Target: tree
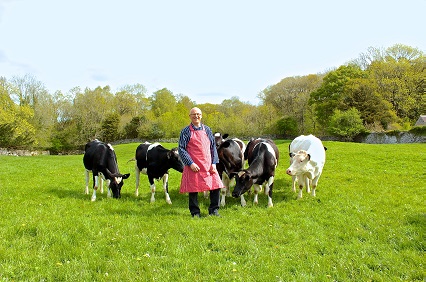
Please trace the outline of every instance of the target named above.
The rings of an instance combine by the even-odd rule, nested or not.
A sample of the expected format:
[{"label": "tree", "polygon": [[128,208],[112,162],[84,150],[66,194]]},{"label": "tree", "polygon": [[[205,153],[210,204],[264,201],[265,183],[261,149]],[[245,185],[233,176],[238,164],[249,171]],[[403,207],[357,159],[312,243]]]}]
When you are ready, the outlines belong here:
[{"label": "tree", "polygon": [[155,115],[157,117],[158,117],[167,112],[175,112],[176,108],[177,102],[175,97],[171,91],[165,88],[162,89],[157,91],[153,93],[153,94],[150,98],[151,105],[151,109]]},{"label": "tree", "polygon": [[313,124],[313,120],[308,120],[313,115],[307,114],[312,112],[311,107],[308,102],[309,101],[310,93],[317,89],[321,84],[323,75],[316,75],[312,74],[306,76],[286,77],[277,84],[269,87],[259,94],[259,98],[262,99],[264,104],[270,104],[276,109],[280,116],[285,116],[292,117],[297,123],[300,129],[299,133],[303,133],[306,131],[312,131],[313,128],[308,125]]},{"label": "tree", "polygon": [[357,135],[365,130],[362,119],[361,119],[359,111],[354,108],[352,108],[346,111],[335,110],[330,120],[329,132],[334,135],[341,137],[349,141],[353,139]]},{"label": "tree", "polygon": [[86,88],[83,93],[81,92],[77,93],[74,101],[72,118],[75,120],[77,128],[79,132],[78,139],[81,145],[94,138],[101,138],[102,134],[102,130],[101,125],[107,116],[114,111],[111,107],[113,99],[114,98],[109,86],[105,86],[104,88],[98,87],[93,90]]},{"label": "tree", "polygon": [[0,147],[26,147],[36,145],[35,135],[36,131],[34,127],[27,121],[33,118],[33,111],[28,105],[20,106],[15,104],[11,98],[8,91],[11,87],[4,78],[0,78]]},{"label": "tree", "polygon": [[309,103],[314,106],[314,112],[318,122],[323,128],[327,128],[328,125],[335,109],[340,109],[345,108],[344,102],[345,92],[345,88],[347,84],[351,79],[362,78],[364,74],[360,67],[355,65],[346,65],[338,67],[339,68],[326,74],[320,87],[311,93]]},{"label": "tree", "polygon": [[119,135],[118,134],[118,127],[120,119],[120,115],[117,113],[110,113],[112,114],[108,114],[102,123],[102,140],[106,142],[111,142],[117,140]]},{"label": "tree", "polygon": [[292,136],[297,135],[298,132],[297,123],[295,119],[291,117],[283,117],[277,121],[277,129],[280,134],[280,135],[287,136]]},{"label": "tree", "polygon": [[348,82],[346,86],[346,92],[344,102],[345,107],[340,110],[347,110],[351,108],[356,108],[359,112],[362,119],[366,125],[380,124],[382,128],[386,129],[388,125],[397,120],[397,117],[395,113],[392,109],[392,105],[381,97],[383,96],[378,93],[376,85],[370,78],[361,78],[357,79],[353,79]]}]

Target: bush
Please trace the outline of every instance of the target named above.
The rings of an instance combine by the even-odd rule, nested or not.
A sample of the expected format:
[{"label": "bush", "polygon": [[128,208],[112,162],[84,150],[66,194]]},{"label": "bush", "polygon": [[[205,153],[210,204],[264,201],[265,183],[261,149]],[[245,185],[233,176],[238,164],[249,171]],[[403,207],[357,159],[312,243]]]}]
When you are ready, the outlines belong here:
[{"label": "bush", "polygon": [[415,127],[414,127],[410,130],[408,131],[411,133],[416,134],[414,135],[426,136],[426,126],[417,126]]},{"label": "bush", "polygon": [[277,121],[276,126],[279,134],[283,135],[284,136],[290,136],[297,135],[298,131],[297,121],[292,117],[283,117]]},{"label": "bush", "polygon": [[358,110],[354,108],[349,109],[351,110],[345,111],[335,110],[333,115],[330,121],[329,130],[332,135],[340,137],[346,140],[351,141],[357,135],[365,131],[365,127],[363,126],[363,122],[361,118]]}]

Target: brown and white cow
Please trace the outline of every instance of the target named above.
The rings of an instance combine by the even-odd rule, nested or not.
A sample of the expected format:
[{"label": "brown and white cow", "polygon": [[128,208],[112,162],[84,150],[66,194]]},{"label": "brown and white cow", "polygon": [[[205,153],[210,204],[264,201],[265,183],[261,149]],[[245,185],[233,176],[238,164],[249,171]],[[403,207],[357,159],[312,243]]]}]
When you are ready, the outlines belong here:
[{"label": "brown and white cow", "polygon": [[[245,160],[244,157],[244,152],[246,147],[244,142],[237,138],[227,139],[228,134],[223,134],[223,137],[221,133],[216,133],[214,134],[218,154],[219,162],[216,166],[217,170],[219,174],[225,187],[221,189],[221,206],[225,206],[226,199],[225,201],[226,196],[231,196],[230,189],[231,182],[234,178],[233,173],[242,170],[244,167]],[[245,207],[246,203],[243,195],[241,195],[241,205]]]},{"label": "brown and white cow", "polygon": [[86,186],[85,193],[88,194],[89,172],[93,172],[93,193],[91,198],[92,202],[96,200],[96,191],[99,186],[99,176],[108,181],[108,196],[112,190],[114,198],[121,198],[121,189],[123,185],[123,179],[127,179],[131,174],[121,174],[119,171],[115,152],[112,146],[98,140],[93,141],[89,142],[85,145],[85,153],[83,157],[83,161],[85,168],[85,174]]},{"label": "brown and white cow", "polygon": [[279,156],[279,152],[277,147],[273,141],[269,139],[256,139],[249,142],[246,149],[249,167],[239,172],[234,174],[236,181],[236,185],[232,193],[232,197],[239,197],[247,191],[253,186],[254,188],[254,198],[253,203],[258,205],[258,194],[264,185],[264,193],[268,195],[268,207],[273,207],[272,197],[273,183],[274,185],[275,170],[278,164]]},{"label": "brown and white cow", "polygon": [[304,136],[306,135],[301,135],[293,140],[289,146],[290,166],[285,172],[292,177],[292,188],[293,192],[296,192],[296,181],[299,185],[298,199],[302,198],[302,190],[305,185],[307,193],[310,193],[310,185],[312,185],[312,196],[316,196],[316,190],[320,176],[321,176],[325,162],[326,153],[325,155],[326,148],[323,145],[320,139],[312,135]]}]

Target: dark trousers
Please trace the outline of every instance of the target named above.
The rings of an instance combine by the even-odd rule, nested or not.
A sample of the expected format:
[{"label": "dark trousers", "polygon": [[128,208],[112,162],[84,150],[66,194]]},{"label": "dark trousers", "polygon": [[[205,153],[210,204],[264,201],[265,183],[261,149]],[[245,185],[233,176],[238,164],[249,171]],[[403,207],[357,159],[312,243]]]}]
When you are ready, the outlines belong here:
[{"label": "dark trousers", "polygon": [[[210,215],[211,214],[215,211],[219,209],[220,192],[220,188],[215,190],[210,190],[210,196],[209,194],[210,200],[210,205],[208,209]],[[191,215],[198,214],[200,214],[200,211],[198,201],[198,192],[192,192],[194,193],[189,193],[189,208]]]}]

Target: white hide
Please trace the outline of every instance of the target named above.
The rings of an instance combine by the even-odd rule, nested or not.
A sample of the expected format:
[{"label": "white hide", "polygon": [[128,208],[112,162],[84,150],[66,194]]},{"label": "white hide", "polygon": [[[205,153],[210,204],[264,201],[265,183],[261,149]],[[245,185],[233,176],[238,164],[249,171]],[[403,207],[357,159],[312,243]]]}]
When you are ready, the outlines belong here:
[{"label": "white hide", "polygon": [[299,189],[298,198],[302,198],[302,190],[305,185],[308,193],[310,192],[310,186],[312,183],[312,196],[315,196],[317,184],[325,163],[325,149],[320,139],[312,135],[305,136],[301,135],[293,140],[289,147],[290,153],[294,155],[290,160],[290,166],[286,172],[292,176],[292,188],[295,193],[296,189],[296,181],[299,185]]}]

